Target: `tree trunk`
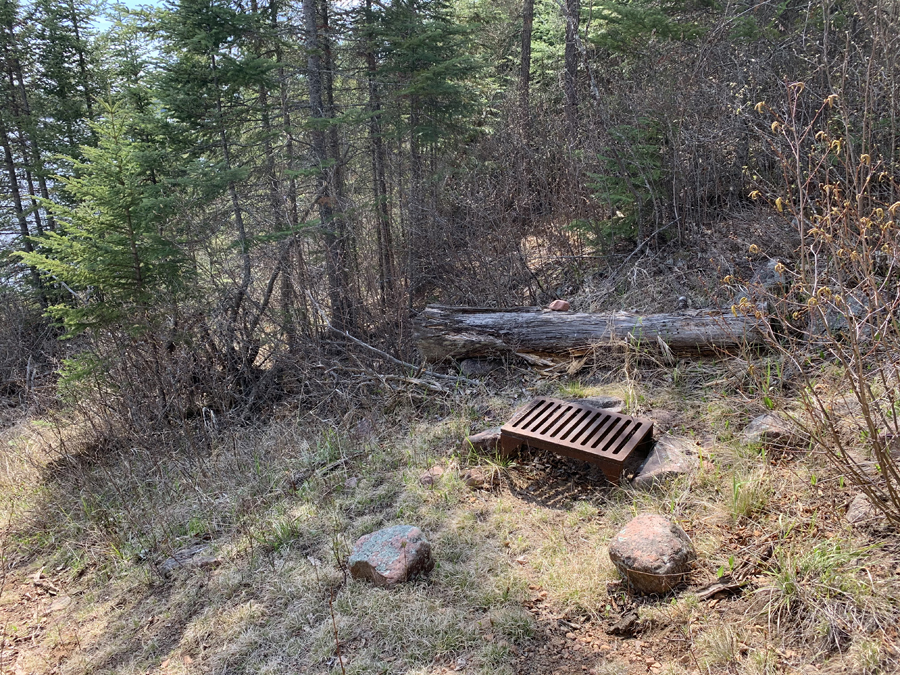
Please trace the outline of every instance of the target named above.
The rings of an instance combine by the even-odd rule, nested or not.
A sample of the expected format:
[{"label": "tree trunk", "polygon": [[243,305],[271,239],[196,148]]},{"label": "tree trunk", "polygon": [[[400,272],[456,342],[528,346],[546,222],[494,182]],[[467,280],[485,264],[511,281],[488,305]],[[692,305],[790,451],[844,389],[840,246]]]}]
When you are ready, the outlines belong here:
[{"label": "tree trunk", "polygon": [[[77,9],[73,1],[69,0],[68,7],[75,37],[79,70],[81,77],[81,87],[85,102],[89,120],[94,120],[93,102],[93,98],[90,87],[90,81],[84,47],[79,26],[79,22]],[[92,137],[96,134],[91,130]]]},{"label": "tree trunk", "polygon": [[[274,39],[274,56],[277,64],[281,131],[284,137],[285,165],[288,173],[286,198],[288,204],[283,210],[291,233],[286,252],[284,268],[281,272],[279,287],[279,300],[282,318],[282,328],[289,353],[296,354],[299,348],[297,318],[297,294],[294,286],[293,265],[295,250],[301,266],[300,272],[303,276],[303,256],[298,234],[299,219],[294,157],[293,134],[288,99],[288,80],[285,74],[284,61],[280,40],[278,36],[279,20],[279,11],[278,0],[270,0],[268,8],[269,14],[269,23]],[[300,317],[302,325],[306,327],[307,319],[305,300],[301,299],[303,310]],[[278,184],[274,169],[274,157],[270,174],[277,195]],[[261,103],[264,99],[264,90],[261,86]],[[269,121],[267,116],[263,124],[269,125]],[[267,136],[271,131],[266,127]],[[272,145],[267,144],[267,151]]]},{"label": "tree trunk", "polygon": [[714,311],[695,310],[642,316],[623,312],[605,315],[569,312],[554,312],[532,307],[501,309],[454,307],[431,305],[415,321],[414,338],[421,355],[428,361],[518,353],[552,353],[580,356],[598,348],[609,348],[626,343],[649,346],[652,350],[661,348],[660,340],[672,353],[702,355],[737,349],[743,346],[761,344],[763,336],[756,319]]},{"label": "tree trunk", "polygon": [[345,188],[344,177],[344,160],[338,125],[332,122],[338,117],[334,97],[334,80],[335,64],[333,59],[331,29],[329,22],[329,0],[321,0],[321,37],[323,76],[323,89],[326,118],[332,121],[328,129],[328,154],[330,161],[328,172],[328,178],[334,200],[332,230],[334,234],[335,251],[343,303],[342,307],[344,330],[352,332],[355,324],[355,309],[358,305],[352,281],[358,269],[355,240],[353,231],[344,209]]},{"label": "tree trunk", "polygon": [[[238,316],[245,297],[249,290],[252,277],[249,243],[243,216],[243,210],[240,204],[235,182],[229,178],[228,185],[228,191],[238,235],[238,243],[240,247],[241,273],[241,280],[231,308],[231,315],[232,329],[236,329]],[[210,54],[210,65],[213,83],[216,94],[216,110],[220,147],[222,152],[224,168],[230,173],[233,167],[231,160],[230,145],[227,132],[220,88],[218,82],[218,68],[215,54]]]},{"label": "tree trunk", "polygon": [[523,0],[523,22],[521,50],[519,90],[520,104],[520,110],[523,128],[527,134],[530,118],[529,102],[530,90],[531,48],[534,7],[534,0]]},{"label": "tree trunk", "polygon": [[[0,117],[0,143],[3,149],[4,163],[8,176],[14,209],[21,233],[23,249],[27,252],[32,252],[34,248],[30,238],[30,233],[25,212],[23,207],[14,158],[10,141],[6,128],[2,123],[2,117]],[[30,267],[30,273],[35,289],[39,290],[43,302],[42,286],[40,277],[35,267]]]},{"label": "tree trunk", "polygon": [[574,142],[577,131],[577,99],[576,80],[578,56],[577,51],[577,46],[580,11],[580,0],[566,0],[565,10],[566,16],[565,48],[564,61],[564,75],[565,111],[571,140]]},{"label": "tree trunk", "polygon": [[336,198],[333,185],[330,180],[332,176],[327,168],[329,162],[327,134],[320,123],[326,116],[323,82],[322,47],[319,39],[318,14],[315,0],[303,0],[302,6],[306,33],[307,60],[307,80],[309,89],[310,115],[315,121],[310,132],[313,159],[319,166],[317,191],[322,195],[318,198],[319,213],[326,246],[326,264],[333,326],[345,332],[349,327],[349,315],[346,291],[343,281],[344,263],[339,242],[334,229]]},{"label": "tree trunk", "polygon": [[[394,299],[394,264],[390,214],[388,206],[388,197],[385,166],[386,157],[381,128],[381,113],[382,109],[378,84],[376,80],[377,64],[371,37],[370,35],[366,47],[366,56],[370,115],[369,130],[373,177],[373,189],[375,204],[377,252],[378,256],[379,284],[380,297],[382,309],[386,310],[390,299]],[[371,0],[366,0],[366,16],[371,28]]]},{"label": "tree trunk", "polygon": [[[15,96],[13,92],[18,91],[22,108],[21,112],[16,111],[16,117],[20,118],[19,133],[23,150],[23,164],[27,167],[30,162],[38,178],[41,196],[46,202],[50,198],[44,173],[43,158],[37,140],[37,130],[32,114],[19,55],[20,51],[14,25],[9,23],[4,27],[7,29],[9,42],[4,42],[4,53],[10,85],[10,96],[15,109]],[[43,232],[30,168],[27,177],[33,204],[38,234]],[[55,231],[55,222],[52,215],[47,213],[48,228]]]},{"label": "tree trunk", "polygon": [[417,95],[411,95],[409,123],[410,128],[409,155],[410,160],[407,205],[408,221],[406,248],[407,246],[408,309],[412,312],[415,294],[419,291],[421,282],[419,278],[419,252],[425,245],[422,240],[424,233],[423,222],[421,184],[422,168],[421,150],[418,136],[419,116],[419,104]]}]

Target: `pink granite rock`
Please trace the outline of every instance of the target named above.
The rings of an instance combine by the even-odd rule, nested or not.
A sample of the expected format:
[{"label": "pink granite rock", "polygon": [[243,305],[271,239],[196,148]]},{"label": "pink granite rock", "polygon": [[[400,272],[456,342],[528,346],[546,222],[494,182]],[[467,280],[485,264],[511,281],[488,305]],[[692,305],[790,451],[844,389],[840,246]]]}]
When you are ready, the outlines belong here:
[{"label": "pink granite rock", "polygon": [[359,538],[355,544],[348,562],[352,578],[368,580],[378,586],[392,586],[409,580],[420,574],[430,572],[435,565],[431,557],[431,546],[419,528],[407,525],[399,525],[383,529]]},{"label": "pink granite rock", "polygon": [[609,553],[611,560],[635,592],[646,594],[665,594],[680,583],[690,570],[690,566],[695,557],[693,545],[685,532],[674,523],[664,517],[656,515],[642,515],[633,519],[612,540],[609,547]]},{"label": "pink granite rock", "polygon": [[568,311],[570,308],[570,303],[564,300],[558,299],[552,302],[548,305],[548,309],[555,311]]}]

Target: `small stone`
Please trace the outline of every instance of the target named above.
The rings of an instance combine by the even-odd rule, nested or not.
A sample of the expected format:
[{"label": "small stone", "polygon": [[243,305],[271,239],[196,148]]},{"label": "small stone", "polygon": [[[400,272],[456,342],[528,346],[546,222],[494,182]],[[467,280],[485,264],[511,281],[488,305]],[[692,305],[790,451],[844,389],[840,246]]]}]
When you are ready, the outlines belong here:
[{"label": "small stone", "polygon": [[585,398],[577,399],[579,403],[583,403],[598,408],[602,408],[608,412],[615,412],[616,409],[621,410],[625,407],[625,401],[617,396],[589,396]]},{"label": "small stone", "polygon": [[806,445],[806,440],[793,426],[789,420],[776,413],[767,413],[752,420],[743,431],[741,435],[742,441],[747,444],[756,444],[769,449],[778,449],[782,450],[801,447]]},{"label": "small stone", "polygon": [[600,395],[578,399],[570,399],[569,402],[574,403],[578,403],[601,409],[606,412],[619,413],[624,409],[625,403],[623,399],[613,396]]},{"label": "small stone", "polygon": [[695,558],[694,548],[688,536],[680,527],[662,516],[646,514],[638,516],[628,523],[613,539],[609,547],[610,559],[635,592],[646,594],[665,594],[679,584],[690,570],[690,564]]},{"label": "small stone", "polygon": [[160,564],[158,569],[160,574],[165,577],[169,576],[177,569],[207,569],[215,567],[221,564],[221,559],[217,557],[201,554],[210,547],[205,544],[200,544],[181,549],[165,560]]},{"label": "small stone", "polygon": [[699,458],[696,449],[696,445],[686,440],[670,436],[663,436],[655,442],[647,458],[632,481],[633,487],[642,490],[648,490],[683,475],[693,472],[699,466]]},{"label": "small stone", "polygon": [[71,597],[66,595],[55,598],[46,611],[46,613],[53,613],[61,611],[69,607],[73,602]]},{"label": "small stone", "polygon": [[407,525],[398,525],[380,530],[362,537],[355,543],[348,563],[352,578],[368,580],[377,586],[392,586],[409,580],[420,574],[429,572],[435,567],[431,555],[431,546],[419,528]]},{"label": "small stone", "polygon": [[637,611],[633,610],[629,610],[622,614],[618,621],[610,626],[606,632],[610,635],[625,637],[630,637],[634,635],[637,629],[639,618]]},{"label": "small stone", "polygon": [[482,452],[495,453],[500,447],[501,427],[495,427],[470,436],[466,440],[466,448],[470,447],[477,452]]},{"label": "small stone", "polygon": [[433,486],[445,472],[444,468],[438,465],[432,467],[426,472],[420,476],[419,480],[422,485],[426,487]]},{"label": "small stone", "polygon": [[564,300],[558,299],[552,302],[548,305],[548,309],[555,311],[568,311],[570,308],[570,303]]},{"label": "small stone", "polygon": [[376,431],[374,423],[369,419],[365,418],[358,421],[353,432],[358,439],[363,440],[369,439],[375,436]]},{"label": "small stone", "polygon": [[865,494],[861,493],[856,495],[849,505],[845,516],[847,521],[854,527],[864,527],[867,525],[871,525],[880,520],[881,515]]},{"label": "small stone", "polygon": [[486,482],[486,478],[484,472],[481,470],[476,468],[464,471],[460,476],[463,483],[468,487],[474,489],[482,488]]}]

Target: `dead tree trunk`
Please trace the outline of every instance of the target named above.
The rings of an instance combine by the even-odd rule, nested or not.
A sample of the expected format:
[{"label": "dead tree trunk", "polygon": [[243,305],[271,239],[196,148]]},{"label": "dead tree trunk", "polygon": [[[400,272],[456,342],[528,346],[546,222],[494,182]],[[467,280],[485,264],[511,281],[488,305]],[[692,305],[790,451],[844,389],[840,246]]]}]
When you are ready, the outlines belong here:
[{"label": "dead tree trunk", "polygon": [[605,315],[569,312],[553,312],[533,307],[501,309],[454,307],[430,305],[416,320],[414,338],[421,355],[429,362],[481,356],[494,356],[514,353],[583,355],[597,348],[609,348],[626,343],[668,350],[675,354],[698,355],[735,350],[744,346],[761,344],[763,336],[756,319],[717,311],[695,310],[642,316],[623,312]]},{"label": "dead tree trunk", "polygon": [[523,130],[526,136],[530,125],[530,102],[529,104],[531,73],[531,49],[534,8],[534,0],[523,0],[523,26],[521,44],[520,75],[519,84],[519,102],[523,125]]},{"label": "dead tree trunk", "polygon": [[563,85],[565,96],[565,110],[569,131],[569,141],[574,144],[578,129],[577,96],[576,80],[577,74],[577,47],[580,13],[580,0],[566,0],[565,5],[566,22]]}]

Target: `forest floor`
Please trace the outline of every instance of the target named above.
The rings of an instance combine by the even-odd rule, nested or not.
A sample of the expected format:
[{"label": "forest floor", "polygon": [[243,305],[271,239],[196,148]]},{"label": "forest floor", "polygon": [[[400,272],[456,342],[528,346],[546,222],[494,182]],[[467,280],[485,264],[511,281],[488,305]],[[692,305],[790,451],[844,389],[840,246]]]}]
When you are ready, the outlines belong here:
[{"label": "forest floor", "polygon": [[[644,362],[552,380],[513,365],[492,374],[482,388],[446,395],[397,394],[331,419],[286,408],[262,428],[211,432],[211,452],[133,450],[92,456],[62,453],[54,425],[29,420],[2,432],[7,448],[3,470],[5,575],[0,596],[0,673],[596,673],[878,673],[897,669],[900,537],[881,528],[852,529],[842,516],[855,493],[815,452],[772,456],[739,442],[739,430],[764,409],[742,373],[747,363],[737,358],[661,365]],[[534,394],[621,396],[629,412],[654,418],[657,430],[693,440],[701,450],[700,470],[650,493],[611,485],[587,465],[532,450],[507,463],[466,451],[466,434],[499,424]],[[632,516],[649,511],[675,519],[693,539],[699,557],[688,582],[664,598],[634,598],[620,583],[607,554],[607,542]],[[397,522],[420,526],[432,542],[437,567],[428,578],[390,591],[348,578],[344,564],[356,537]],[[740,594],[700,601],[696,591],[743,563],[757,564],[749,585]],[[607,630],[632,608],[640,618],[631,635],[613,637]],[[494,479],[478,490],[466,487],[459,472],[475,466]],[[164,559],[186,549],[202,553],[163,576]],[[60,430],[72,449],[85,431],[73,426]],[[444,470],[433,485],[422,485],[421,475],[437,466]]]}]

